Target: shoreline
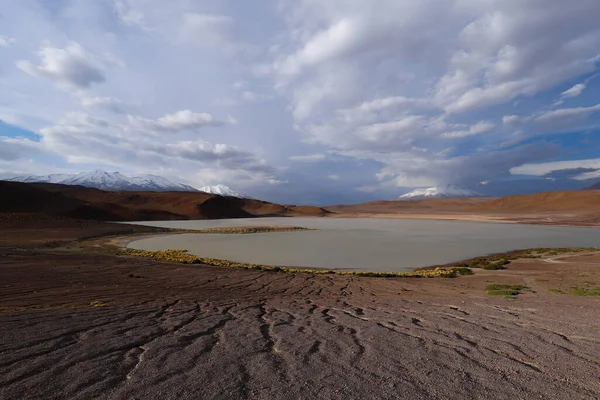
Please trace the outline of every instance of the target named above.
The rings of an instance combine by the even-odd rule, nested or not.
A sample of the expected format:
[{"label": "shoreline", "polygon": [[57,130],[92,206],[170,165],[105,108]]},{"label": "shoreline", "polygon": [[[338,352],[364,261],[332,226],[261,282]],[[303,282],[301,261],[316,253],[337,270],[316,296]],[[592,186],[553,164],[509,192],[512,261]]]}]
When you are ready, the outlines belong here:
[{"label": "shoreline", "polygon": [[501,215],[495,214],[446,213],[356,213],[334,212],[330,215],[325,216],[322,218],[354,218],[377,219],[409,219],[432,220],[446,220],[472,222],[478,222],[508,224],[533,225],[540,226],[577,227],[600,228],[600,221],[589,221],[573,220],[571,215],[541,214],[542,215],[526,214],[505,214]]},{"label": "shoreline", "polygon": [[[385,261],[381,267],[370,267],[366,269],[360,266],[329,264],[325,262],[320,263],[313,261],[305,264],[295,256],[291,258],[277,256],[278,261],[273,262],[266,259],[246,256],[242,248],[230,253],[225,249],[246,243],[236,239],[232,242],[228,239],[219,245],[224,249],[225,253],[204,252],[195,248],[189,243],[203,243],[199,248],[205,247],[210,243],[218,243],[213,240],[220,234],[227,235],[242,235],[247,236],[262,233],[257,231],[245,232],[240,232],[239,227],[206,228],[179,230],[168,233],[159,233],[113,238],[103,241],[103,245],[108,245],[109,247],[133,250],[151,251],[175,249],[185,250],[198,257],[230,263],[259,265],[265,268],[274,268],[278,267],[297,270],[329,270],[339,272],[383,273],[413,272],[442,266],[446,267],[474,259],[506,254],[521,253],[529,249],[542,247],[549,248],[561,248],[568,247],[573,248],[573,244],[562,243],[555,245],[538,241],[537,245],[520,247],[516,246],[503,250],[490,249],[479,253],[472,252],[464,257],[447,257],[451,260],[441,260],[414,266],[396,269],[385,266]],[[270,234],[285,235],[290,232],[289,227],[283,226],[280,232],[269,232]],[[260,240],[253,240],[254,246],[259,246],[265,239],[270,243],[274,236],[270,238],[260,238]],[[244,229],[254,229],[262,226],[243,225]],[[206,241],[198,235],[208,234],[212,235]],[[593,247],[598,243],[594,242],[580,245]],[[328,229],[331,235],[338,236],[335,230]],[[179,236],[186,235],[181,238],[173,238],[174,234]],[[300,236],[303,241],[307,241],[305,236]],[[282,239],[286,242],[297,239]],[[148,243],[148,239],[158,239]],[[130,245],[140,241],[140,245]],[[413,262],[416,255],[412,254]],[[300,228],[299,233],[305,230]],[[162,246],[159,242],[165,242]],[[374,265],[372,264],[359,264],[363,265]],[[336,252],[332,248],[331,252]]]}]

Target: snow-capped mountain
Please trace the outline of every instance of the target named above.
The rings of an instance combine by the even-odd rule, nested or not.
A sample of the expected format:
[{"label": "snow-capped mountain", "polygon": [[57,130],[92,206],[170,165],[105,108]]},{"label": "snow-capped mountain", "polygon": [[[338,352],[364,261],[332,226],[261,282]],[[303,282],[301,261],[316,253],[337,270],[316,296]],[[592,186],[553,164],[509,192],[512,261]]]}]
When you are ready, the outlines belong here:
[{"label": "snow-capped mountain", "polygon": [[42,182],[49,183],[58,183],[73,176],[68,174],[52,174],[44,176],[27,176],[10,178],[5,180],[12,181],[28,183]]},{"label": "snow-capped mountain", "polygon": [[223,196],[228,196],[242,198],[250,198],[252,197],[237,192],[233,190],[227,186],[218,184],[220,185],[208,186],[204,186],[198,189],[202,192],[213,194],[217,194]]},{"label": "snow-capped mountain", "polygon": [[83,172],[76,174],[55,174],[44,176],[36,176],[16,177],[7,180],[13,181],[29,183],[37,182],[42,183],[52,183],[68,185],[76,185],[106,190],[141,191],[197,191],[197,189],[185,184],[172,182],[162,177],[154,175],[146,175],[129,177],[118,172],[108,172],[97,170],[92,172]]},{"label": "snow-capped mountain", "polygon": [[399,197],[398,200],[406,200],[428,198],[444,198],[467,197],[480,197],[481,194],[465,188],[455,185],[444,185],[439,187],[421,188],[415,189]]}]

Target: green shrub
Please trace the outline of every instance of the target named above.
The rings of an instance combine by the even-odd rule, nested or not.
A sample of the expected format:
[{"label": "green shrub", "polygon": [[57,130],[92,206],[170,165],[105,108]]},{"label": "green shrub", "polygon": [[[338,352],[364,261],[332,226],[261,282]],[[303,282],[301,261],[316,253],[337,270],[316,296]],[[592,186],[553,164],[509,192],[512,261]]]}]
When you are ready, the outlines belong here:
[{"label": "green shrub", "polygon": [[522,290],[525,289],[525,285],[517,285],[495,284],[490,284],[485,287],[485,290],[488,295],[493,295],[509,297],[515,296],[519,295]]},{"label": "green shrub", "polygon": [[450,270],[453,272],[459,275],[473,275],[474,273],[470,268],[464,267],[454,267]]},{"label": "green shrub", "polygon": [[576,296],[600,296],[600,287],[591,288],[581,287],[572,287],[570,290],[570,294]]}]

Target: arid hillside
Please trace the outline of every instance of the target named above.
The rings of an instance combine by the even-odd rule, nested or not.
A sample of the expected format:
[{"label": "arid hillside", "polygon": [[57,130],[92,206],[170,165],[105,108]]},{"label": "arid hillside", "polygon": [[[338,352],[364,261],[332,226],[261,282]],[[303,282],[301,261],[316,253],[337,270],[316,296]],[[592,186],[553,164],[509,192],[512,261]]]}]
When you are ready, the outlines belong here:
[{"label": "arid hillside", "polygon": [[317,207],[306,207],[286,206],[258,200],[227,197],[199,192],[132,192],[126,191],[114,192],[82,187],[51,184],[30,184],[0,181],[0,212],[17,213],[33,213],[74,218],[111,221],[144,220],[209,219],[252,217],[274,215],[281,216],[324,215],[329,212]]},{"label": "arid hillside", "polygon": [[600,212],[600,190],[584,190],[582,191],[565,191],[549,192],[518,196],[510,196],[499,198],[449,198],[389,201],[378,201],[354,205],[336,205],[327,207],[328,211],[346,213],[413,213],[436,212],[479,212],[502,213],[541,212]]},{"label": "arid hillside", "polygon": [[442,211],[447,212],[466,211],[478,206],[485,205],[496,198],[433,198],[431,199],[397,200],[387,201],[377,201],[353,205],[334,205],[325,208],[329,211],[343,213],[378,213],[382,214],[391,213],[407,213],[438,212]]},{"label": "arid hillside", "polygon": [[600,190],[583,190],[579,191],[565,191],[549,192],[518,196],[510,196],[499,198],[450,198],[385,201],[379,201],[353,205],[337,205],[326,207],[336,217],[412,218],[445,219],[480,221],[511,222],[540,224],[563,225],[596,226],[600,225]]},{"label": "arid hillside", "polygon": [[585,190],[583,191],[563,191],[539,193],[535,194],[519,196],[509,196],[492,200],[488,202],[471,208],[477,210],[495,212],[600,212],[600,190]]}]

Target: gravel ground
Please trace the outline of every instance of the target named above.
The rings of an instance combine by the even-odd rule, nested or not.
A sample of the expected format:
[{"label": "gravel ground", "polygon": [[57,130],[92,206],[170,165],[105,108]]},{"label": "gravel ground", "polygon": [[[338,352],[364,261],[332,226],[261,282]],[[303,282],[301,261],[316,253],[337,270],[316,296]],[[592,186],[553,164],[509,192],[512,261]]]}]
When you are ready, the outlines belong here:
[{"label": "gravel ground", "polygon": [[[538,260],[514,263],[508,271],[482,271],[474,276],[451,279],[386,279],[255,272],[160,263],[134,258],[6,250],[0,256],[0,398],[5,399],[346,399],[504,399],[527,398],[560,399],[596,399],[600,391],[600,308],[597,298],[556,294],[547,290],[553,285],[570,285],[568,278],[599,281],[600,256],[551,263]],[[483,288],[488,281],[527,284],[532,290],[512,300],[484,295]]]}]

